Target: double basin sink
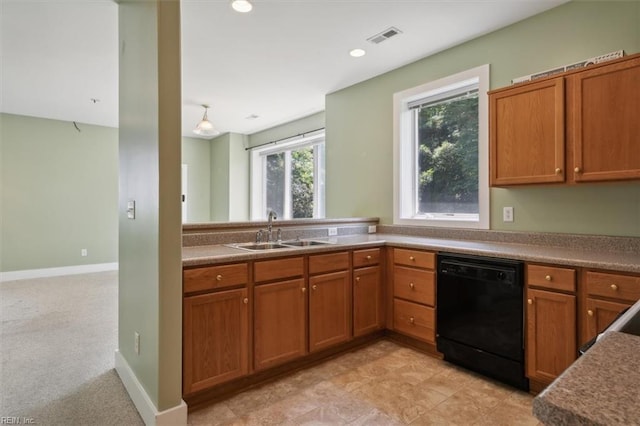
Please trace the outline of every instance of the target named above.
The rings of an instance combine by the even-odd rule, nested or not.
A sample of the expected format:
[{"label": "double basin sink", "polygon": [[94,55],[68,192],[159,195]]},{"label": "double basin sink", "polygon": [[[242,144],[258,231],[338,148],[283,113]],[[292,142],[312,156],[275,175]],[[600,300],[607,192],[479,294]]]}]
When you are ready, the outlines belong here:
[{"label": "double basin sink", "polygon": [[308,240],[288,240],[286,241],[255,243],[242,243],[228,244],[229,247],[253,251],[265,250],[286,249],[316,246],[334,244],[328,241]]}]

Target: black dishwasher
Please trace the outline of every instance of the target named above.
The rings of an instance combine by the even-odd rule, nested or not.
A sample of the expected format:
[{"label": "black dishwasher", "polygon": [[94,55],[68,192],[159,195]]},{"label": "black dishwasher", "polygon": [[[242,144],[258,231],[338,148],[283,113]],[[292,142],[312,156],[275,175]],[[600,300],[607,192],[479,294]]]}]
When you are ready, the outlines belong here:
[{"label": "black dishwasher", "polygon": [[445,360],[489,376],[523,390],[528,390],[529,384],[525,375],[524,360],[523,280],[523,262],[511,260],[465,255],[443,253],[438,255],[437,284],[437,348],[444,356]]}]

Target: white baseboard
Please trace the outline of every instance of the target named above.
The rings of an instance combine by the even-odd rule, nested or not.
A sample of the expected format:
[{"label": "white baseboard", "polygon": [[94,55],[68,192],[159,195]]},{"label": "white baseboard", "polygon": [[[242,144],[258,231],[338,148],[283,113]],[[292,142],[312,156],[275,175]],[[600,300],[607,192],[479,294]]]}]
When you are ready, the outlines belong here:
[{"label": "white baseboard", "polygon": [[125,359],[117,349],[115,352],[115,367],[127,391],[144,422],[146,426],[187,426],[187,404],[182,400],[178,406],[159,412],[138,380]]},{"label": "white baseboard", "polygon": [[117,270],[118,268],[118,262],[108,263],[70,266],[17,271],[0,272],[0,282],[27,279],[50,277],[98,272]]}]

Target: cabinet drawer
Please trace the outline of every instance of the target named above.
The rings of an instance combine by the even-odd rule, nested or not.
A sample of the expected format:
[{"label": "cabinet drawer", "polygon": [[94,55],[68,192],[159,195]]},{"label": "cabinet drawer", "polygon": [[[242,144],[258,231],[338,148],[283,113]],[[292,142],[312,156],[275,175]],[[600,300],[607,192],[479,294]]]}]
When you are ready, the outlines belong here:
[{"label": "cabinet drawer", "polygon": [[394,296],[411,301],[433,306],[435,305],[435,273],[431,271],[420,270],[409,268],[396,266],[394,269]]},{"label": "cabinet drawer", "polygon": [[319,255],[314,255],[309,257],[309,274],[316,274],[341,270],[345,270],[349,268],[349,253],[345,251],[345,252],[332,253]]},{"label": "cabinet drawer", "polygon": [[380,260],[380,248],[375,248],[377,249],[357,250],[353,252],[353,267],[355,268],[368,266],[375,265],[379,264]]},{"label": "cabinet drawer", "polygon": [[536,286],[554,290],[560,290],[572,292],[576,292],[575,274],[575,270],[573,269],[536,265],[527,265],[527,284],[530,286]]},{"label": "cabinet drawer", "polygon": [[303,259],[302,257],[289,258],[254,262],[254,279],[256,283],[261,282],[294,277],[302,276],[304,272]]},{"label": "cabinet drawer", "polygon": [[398,332],[409,335],[418,339],[431,343],[435,343],[435,309],[414,303],[396,299],[394,299],[394,329]]},{"label": "cabinet drawer", "polygon": [[183,271],[183,289],[184,293],[216,289],[239,285],[246,284],[248,280],[248,266],[245,262],[239,264],[221,265],[191,269],[187,269]]},{"label": "cabinet drawer", "polygon": [[408,249],[400,249],[396,248],[394,251],[394,263],[400,265],[404,265],[428,269],[434,269],[435,265],[435,253]]},{"label": "cabinet drawer", "polygon": [[594,272],[586,272],[586,282],[587,294],[591,296],[597,296],[606,297],[623,300],[630,302],[634,302],[640,299],[640,277]]}]

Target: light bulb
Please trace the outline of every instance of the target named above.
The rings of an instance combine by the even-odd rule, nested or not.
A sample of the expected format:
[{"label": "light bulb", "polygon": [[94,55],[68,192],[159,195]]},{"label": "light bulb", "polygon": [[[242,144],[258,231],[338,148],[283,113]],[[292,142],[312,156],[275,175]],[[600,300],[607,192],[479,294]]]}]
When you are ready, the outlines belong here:
[{"label": "light bulb", "polygon": [[251,3],[247,0],[236,0],[232,1],[232,8],[236,11],[242,13],[246,13],[251,11],[253,7]]}]

